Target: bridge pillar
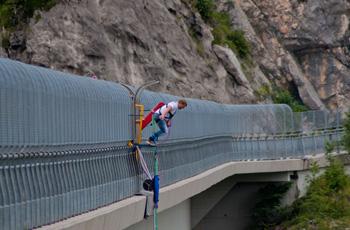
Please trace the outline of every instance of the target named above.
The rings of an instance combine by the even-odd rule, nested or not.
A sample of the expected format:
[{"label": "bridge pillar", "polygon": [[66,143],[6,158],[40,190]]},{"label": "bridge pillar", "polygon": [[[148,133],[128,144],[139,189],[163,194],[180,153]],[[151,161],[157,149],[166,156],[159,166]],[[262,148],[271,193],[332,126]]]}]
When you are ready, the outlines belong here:
[{"label": "bridge pillar", "polygon": [[260,194],[258,192],[260,188],[271,182],[285,182],[290,180],[290,172],[285,173],[272,173],[239,175],[233,176],[221,182],[216,185],[192,198],[191,199],[191,225],[193,230],[211,230],[213,229],[228,230],[236,229],[234,230],[246,229],[250,225],[252,211]]},{"label": "bridge pillar", "polygon": [[[164,211],[160,212],[158,217],[159,223],[159,229],[170,230],[191,230],[191,215],[190,200],[188,199],[181,203],[171,208]],[[147,218],[147,219],[140,222],[127,228],[126,230],[153,230],[153,216],[151,216]]]}]

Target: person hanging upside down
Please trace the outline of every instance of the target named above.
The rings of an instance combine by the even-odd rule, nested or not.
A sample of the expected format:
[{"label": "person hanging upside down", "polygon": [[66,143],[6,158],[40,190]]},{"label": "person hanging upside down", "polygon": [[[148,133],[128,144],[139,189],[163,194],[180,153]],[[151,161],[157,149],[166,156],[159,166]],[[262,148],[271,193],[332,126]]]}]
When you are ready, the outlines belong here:
[{"label": "person hanging upside down", "polygon": [[171,120],[174,116],[176,114],[177,110],[181,110],[187,107],[187,103],[185,99],[181,99],[177,101],[175,101],[169,102],[169,103],[163,106],[154,113],[153,118],[158,126],[160,130],[152,134],[149,138],[147,142],[150,145],[156,145],[157,141],[158,141],[159,137],[167,133],[168,133],[168,129],[171,125]]}]

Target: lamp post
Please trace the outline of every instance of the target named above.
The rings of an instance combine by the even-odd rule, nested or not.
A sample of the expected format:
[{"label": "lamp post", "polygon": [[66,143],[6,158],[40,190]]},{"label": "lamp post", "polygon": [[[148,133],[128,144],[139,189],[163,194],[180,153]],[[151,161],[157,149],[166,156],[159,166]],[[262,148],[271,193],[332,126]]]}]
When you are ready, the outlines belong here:
[{"label": "lamp post", "polygon": [[[145,88],[161,83],[158,81],[153,81],[146,83],[135,89],[132,87],[123,83],[119,83],[128,90],[130,97],[132,101],[131,106],[131,120],[130,118],[131,125],[130,123],[131,131],[131,139],[128,144],[132,145],[135,140],[139,139],[136,141],[141,142],[141,138],[140,140],[141,134],[141,129],[139,128],[138,134],[137,131],[137,123],[139,127],[142,126],[143,109],[143,105],[140,104],[140,97]],[[139,119],[137,122],[136,117],[137,115],[141,117]],[[135,114],[137,110],[139,110],[139,114]]]}]

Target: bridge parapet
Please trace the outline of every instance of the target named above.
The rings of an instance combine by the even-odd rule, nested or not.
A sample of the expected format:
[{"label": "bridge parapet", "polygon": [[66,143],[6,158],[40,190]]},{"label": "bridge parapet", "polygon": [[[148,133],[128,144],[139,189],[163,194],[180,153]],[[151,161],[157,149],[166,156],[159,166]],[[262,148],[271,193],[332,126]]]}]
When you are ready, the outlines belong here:
[{"label": "bridge parapet", "polygon": [[[120,84],[75,76],[43,68],[28,65],[6,59],[0,59],[0,214],[0,229],[15,229],[32,228],[57,221],[95,209],[137,194],[144,177],[131,150],[126,145],[131,136],[130,117],[135,115],[130,112],[131,102],[127,91]],[[342,131],[339,118],[326,111],[316,111],[294,114],[287,105],[224,105],[204,100],[188,99],[189,105],[187,109],[178,113],[175,119],[170,138],[159,145],[158,151],[159,155],[161,184],[165,186],[193,176],[225,163],[239,161],[291,158],[301,158],[309,154],[324,153],[324,143],[329,140],[339,140]],[[171,95],[145,91],[140,100],[148,109],[160,101],[168,101],[178,99]],[[151,167],[152,153],[150,148],[144,147],[143,151],[146,161]],[[150,134],[152,128],[145,128],[144,139]]]}]

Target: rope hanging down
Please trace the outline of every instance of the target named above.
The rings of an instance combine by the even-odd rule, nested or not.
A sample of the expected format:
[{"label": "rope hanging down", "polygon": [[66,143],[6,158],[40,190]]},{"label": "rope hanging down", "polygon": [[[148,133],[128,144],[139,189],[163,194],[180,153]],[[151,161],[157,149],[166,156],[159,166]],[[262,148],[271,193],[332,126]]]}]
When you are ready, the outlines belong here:
[{"label": "rope hanging down", "polygon": [[[159,183],[158,166],[158,161],[157,146],[155,146],[154,149],[154,169],[153,188],[154,189],[153,192],[154,192],[153,199],[154,204],[153,211],[154,216],[153,218],[153,222],[154,230],[158,230],[158,212],[159,194]],[[155,122],[156,123],[154,118],[152,116],[152,122],[153,130],[155,133],[156,126]]]},{"label": "rope hanging down", "polygon": [[[146,162],[140,148],[141,145],[134,145],[134,151],[136,155],[136,158],[140,164],[143,171],[147,177],[147,178],[143,183],[143,188],[147,191],[153,191],[153,222],[154,230],[158,230],[158,213],[159,193],[160,186],[159,183],[159,166],[157,150],[157,146],[152,146],[153,151],[154,163],[154,175],[153,179],[152,176],[149,170]],[[156,124],[154,118],[152,118],[152,124],[154,133],[155,132],[156,126]],[[146,205],[147,207],[147,203],[146,201]]]},{"label": "rope hanging down", "polygon": [[136,152],[137,156],[136,156],[139,161],[143,171],[146,175],[148,179],[152,180],[152,177],[149,170],[147,166],[147,164],[139,147],[140,146],[136,146]]}]

